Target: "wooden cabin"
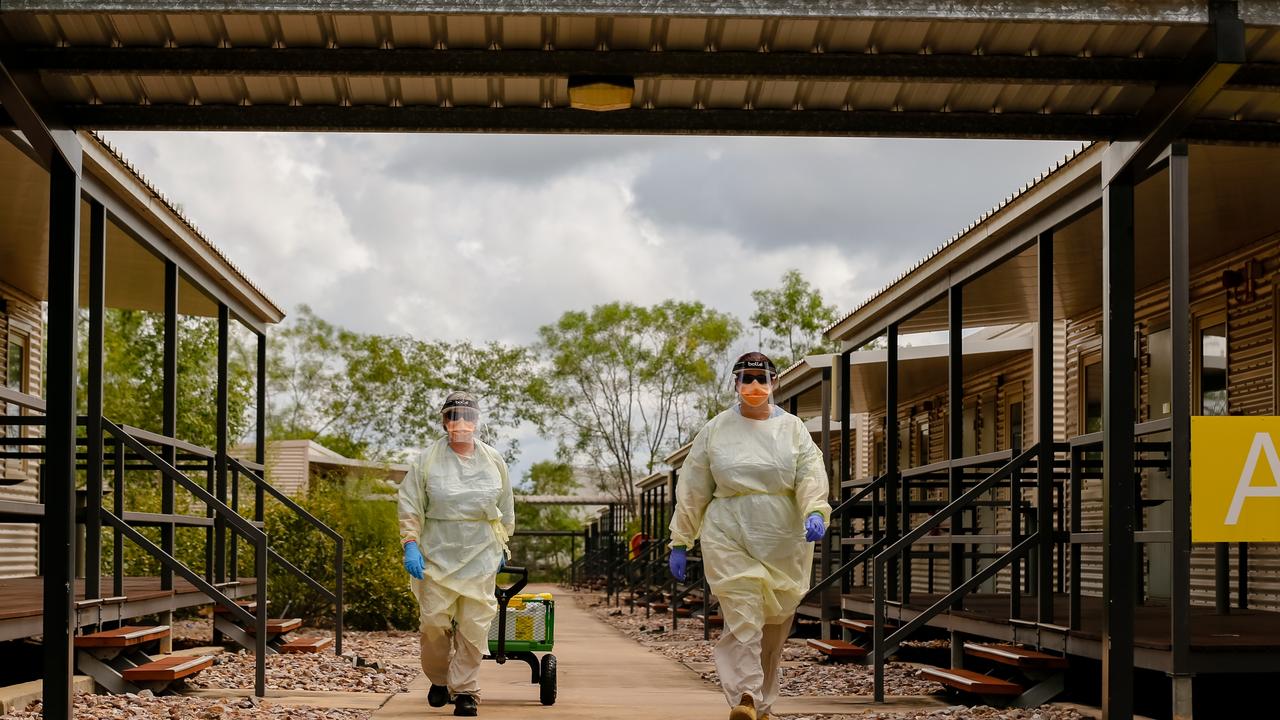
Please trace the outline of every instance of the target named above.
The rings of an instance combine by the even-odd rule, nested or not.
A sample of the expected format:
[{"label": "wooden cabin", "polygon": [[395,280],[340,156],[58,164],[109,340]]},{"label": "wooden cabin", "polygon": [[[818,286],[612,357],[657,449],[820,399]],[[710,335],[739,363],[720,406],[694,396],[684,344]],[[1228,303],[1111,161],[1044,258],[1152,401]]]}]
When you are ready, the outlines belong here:
[{"label": "wooden cabin", "polygon": [[[299,621],[268,618],[265,579],[271,562],[263,518],[265,502],[279,502],[297,512],[301,508],[264,479],[267,328],[283,319],[283,311],[118,151],[93,133],[70,134],[58,152],[76,157],[73,173],[51,172],[44,157],[17,133],[0,136],[0,351],[0,596],[0,641],[34,639],[43,645],[45,665],[31,667],[32,678],[43,677],[46,712],[68,714],[73,674],[88,674],[99,689],[117,693],[162,688],[212,664],[212,658],[170,662],[168,617],[176,610],[205,605],[216,606],[215,635],[254,651],[260,660],[255,692],[265,693],[264,655],[298,648],[285,636]],[[162,328],[162,415],[132,428],[104,414],[105,317],[118,309],[150,313]],[[180,413],[197,411],[179,405],[178,344],[180,318],[203,318],[218,337],[217,390],[200,411],[216,410],[216,447],[202,447],[176,435]],[[232,332],[257,348],[256,443],[242,458],[229,454],[228,367]],[[194,534],[205,540],[204,562],[180,556],[176,539]],[[317,520],[317,547],[329,547],[341,568],[342,538]],[[142,558],[159,570],[150,576],[125,573],[125,557]],[[342,606],[340,578],[331,594],[340,639]],[[142,507],[137,499],[142,495],[158,496],[157,507]],[[23,663],[8,657],[7,672],[19,673]],[[162,622],[140,627],[137,618],[157,616]]]},{"label": "wooden cabin", "polygon": [[[1015,643],[1037,652],[1102,661],[1106,672],[1152,671],[1170,674],[1172,706],[1189,714],[1197,678],[1223,673],[1280,672],[1280,543],[1191,543],[1190,416],[1195,415],[1279,415],[1280,278],[1280,149],[1215,145],[1176,146],[1133,186],[1132,256],[1105,241],[1103,162],[1108,147],[1099,143],[1072,155],[834,324],[827,336],[842,344],[834,375],[848,384],[836,402],[838,420],[865,414],[870,443],[840,438],[851,460],[836,467],[845,512],[834,524],[841,539],[839,618],[866,618],[906,630],[881,632],[878,663],[912,632],[925,627],[952,633],[954,650],[966,638]],[[1107,341],[1107,313],[1122,319]]]}]

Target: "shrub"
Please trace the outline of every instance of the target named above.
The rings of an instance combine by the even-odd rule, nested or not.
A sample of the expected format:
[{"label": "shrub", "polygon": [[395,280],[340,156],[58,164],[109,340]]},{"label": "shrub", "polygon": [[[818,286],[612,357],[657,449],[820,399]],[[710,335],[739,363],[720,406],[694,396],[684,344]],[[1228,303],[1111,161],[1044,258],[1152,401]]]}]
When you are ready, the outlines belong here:
[{"label": "shrub", "polygon": [[[385,489],[366,479],[335,480],[313,480],[310,493],[298,503],[344,538],[344,619],[346,628],[368,630],[417,628],[418,606],[409,589],[408,577],[403,568],[394,495],[387,495]],[[334,588],[334,543],[301,518],[278,503],[270,502],[265,523],[272,549],[327,588]],[[271,566],[269,594],[274,615],[304,617],[309,624],[324,626],[332,625],[333,606],[309,586],[277,564]]]}]

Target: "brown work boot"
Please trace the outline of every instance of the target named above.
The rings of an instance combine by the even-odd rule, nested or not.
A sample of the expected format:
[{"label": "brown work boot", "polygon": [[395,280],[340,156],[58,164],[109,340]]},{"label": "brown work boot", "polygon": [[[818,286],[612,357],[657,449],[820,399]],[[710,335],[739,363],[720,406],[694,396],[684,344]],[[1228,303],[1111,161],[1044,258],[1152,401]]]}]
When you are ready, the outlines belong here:
[{"label": "brown work boot", "polygon": [[741,697],[739,704],[732,709],[729,715],[729,720],[758,720],[754,704],[754,699],[750,694],[744,693]]}]

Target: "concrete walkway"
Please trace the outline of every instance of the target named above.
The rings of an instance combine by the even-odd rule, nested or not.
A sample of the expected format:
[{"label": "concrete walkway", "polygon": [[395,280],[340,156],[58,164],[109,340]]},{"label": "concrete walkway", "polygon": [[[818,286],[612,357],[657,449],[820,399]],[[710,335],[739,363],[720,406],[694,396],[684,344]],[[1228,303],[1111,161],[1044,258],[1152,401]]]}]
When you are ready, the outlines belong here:
[{"label": "concrete walkway", "polygon": [[[557,588],[543,587],[530,590],[556,592],[556,654],[558,667],[558,701],[553,707],[539,704],[537,687],[529,683],[529,668],[524,662],[510,662],[502,666],[487,661],[482,668],[481,683],[483,693],[480,717],[500,719],[606,720],[632,718],[639,720],[725,720],[729,709],[719,689],[705,682],[684,665],[649,650],[597,619],[585,604],[587,597],[568,594]],[[897,698],[884,705],[871,705],[870,698],[852,697],[784,698],[775,709],[780,713],[858,713],[866,711],[903,711],[944,706],[934,698]],[[432,709],[426,702],[428,680],[420,675],[407,693],[395,695],[372,716],[377,720],[417,720],[424,717],[451,716],[452,706]]]}]

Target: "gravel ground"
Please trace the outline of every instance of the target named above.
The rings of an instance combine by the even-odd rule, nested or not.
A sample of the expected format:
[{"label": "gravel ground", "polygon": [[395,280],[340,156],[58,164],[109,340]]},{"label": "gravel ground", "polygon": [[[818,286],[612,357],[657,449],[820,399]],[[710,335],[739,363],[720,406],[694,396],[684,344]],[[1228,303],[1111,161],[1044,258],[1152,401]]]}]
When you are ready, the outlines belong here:
[{"label": "gravel ground", "polygon": [[[820,653],[808,647],[804,640],[790,639],[784,647],[782,677],[780,692],[783,696],[818,695],[851,695],[870,696],[873,691],[873,669],[868,666],[845,663],[828,663]],[[629,613],[626,609],[610,608],[597,604],[594,610],[597,617],[652,650],[690,666],[712,663],[712,648],[720,633],[720,628],[712,628],[712,642],[702,641],[702,626],[697,619],[681,619],[676,632],[669,632],[670,617],[655,615],[645,619],[643,612]],[[894,696],[940,694],[943,690],[941,685],[921,678],[913,666],[891,661],[885,667],[886,693]],[[701,678],[712,684],[718,684],[718,676],[712,668],[700,672]]]},{"label": "gravel ground", "polygon": [[[266,666],[266,684],[273,689],[385,693],[404,692],[418,673],[417,667],[373,661],[370,665],[356,666],[353,655],[339,657],[327,652],[322,653],[288,654],[268,656]],[[252,688],[254,684],[255,657],[247,653],[237,652],[218,655],[212,667],[191,678],[187,684],[197,688]]]},{"label": "gravel ground", "polygon": [[[256,701],[252,699],[227,699],[219,700],[178,696],[156,697],[145,691],[139,695],[132,694],[113,696],[86,694],[77,695],[75,703],[75,717],[97,720],[121,719],[140,720],[245,720],[265,718],[276,720],[368,720],[373,714],[368,710],[334,709],[278,705],[268,700]],[[1,716],[5,720],[41,720],[41,703],[36,702],[26,709]]]},{"label": "gravel ground", "polygon": [[931,711],[911,711],[903,713],[879,713],[873,712],[856,715],[780,715],[778,720],[1085,720],[1089,717],[1071,708],[1048,706],[1032,709],[1001,709],[984,706],[972,707],[955,706]]}]

